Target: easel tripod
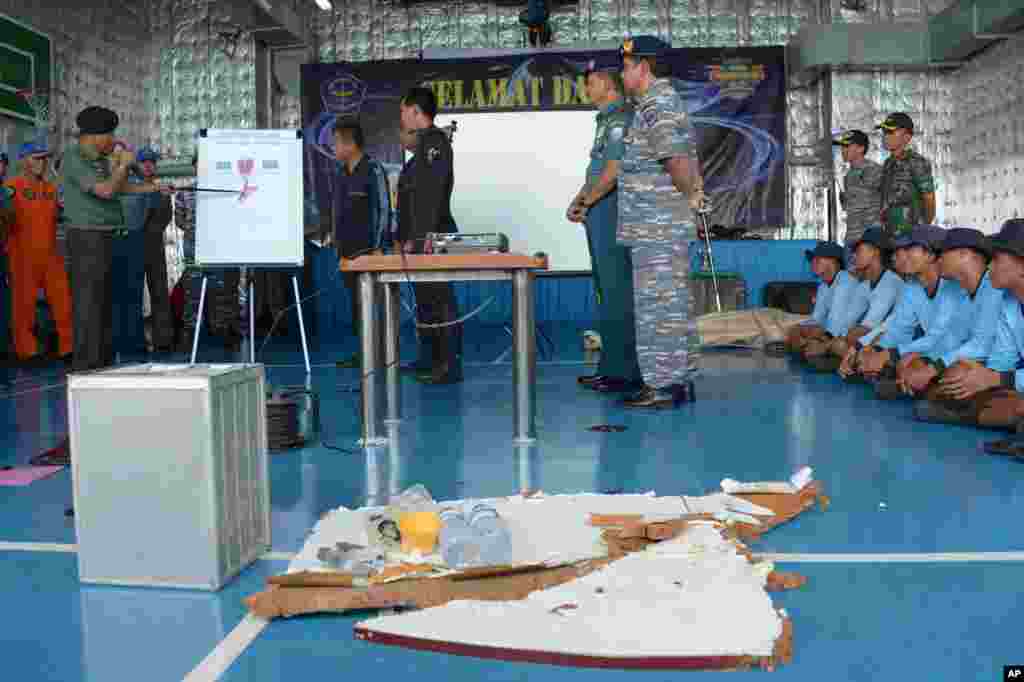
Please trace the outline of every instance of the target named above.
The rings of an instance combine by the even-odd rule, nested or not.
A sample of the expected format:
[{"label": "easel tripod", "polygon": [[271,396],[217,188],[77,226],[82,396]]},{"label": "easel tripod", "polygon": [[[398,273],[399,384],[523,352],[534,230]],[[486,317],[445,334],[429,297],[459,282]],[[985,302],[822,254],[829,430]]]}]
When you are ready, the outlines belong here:
[{"label": "easel tripod", "polygon": [[[309,355],[297,275],[291,275],[292,286],[297,313],[304,361],[307,375],[311,373]],[[190,364],[195,364],[198,350],[199,337],[202,324],[206,298],[208,279],[208,274],[203,274],[196,324],[192,344]],[[255,364],[255,350],[256,346],[254,300],[254,283],[250,277],[248,285],[249,327],[249,349],[250,363]]]}]

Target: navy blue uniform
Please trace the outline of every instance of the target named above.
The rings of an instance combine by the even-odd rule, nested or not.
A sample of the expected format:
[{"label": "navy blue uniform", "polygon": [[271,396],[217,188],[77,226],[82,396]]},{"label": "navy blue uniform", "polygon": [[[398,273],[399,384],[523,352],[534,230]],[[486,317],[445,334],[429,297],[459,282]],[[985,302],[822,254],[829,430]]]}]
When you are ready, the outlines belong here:
[{"label": "navy blue uniform", "polygon": [[[403,167],[398,183],[398,212],[397,241],[412,241],[415,253],[423,253],[425,235],[432,232],[456,232],[457,228],[449,206],[454,184],[454,170],[452,146],[445,132],[435,126],[418,131],[417,147],[413,157]],[[417,366],[422,369],[432,368],[436,379],[445,376],[454,379],[461,376],[462,335],[460,326],[452,326],[420,329],[421,351]],[[414,285],[419,323],[440,324],[450,322],[458,318],[458,310],[452,283],[431,283]]]},{"label": "navy blue uniform", "polygon": [[[600,362],[595,375],[621,378],[631,381],[639,381],[641,377],[636,348],[636,334],[634,310],[633,269],[630,248],[616,242],[618,219],[618,191],[616,187],[590,207],[586,217],[586,230],[594,280],[598,298],[599,320],[598,328],[602,340]],[[597,114],[594,143],[590,153],[591,160],[587,170],[587,184],[596,183],[609,161],[621,161],[625,152],[625,137],[633,118],[633,111],[627,108],[621,99],[608,105]]]}]

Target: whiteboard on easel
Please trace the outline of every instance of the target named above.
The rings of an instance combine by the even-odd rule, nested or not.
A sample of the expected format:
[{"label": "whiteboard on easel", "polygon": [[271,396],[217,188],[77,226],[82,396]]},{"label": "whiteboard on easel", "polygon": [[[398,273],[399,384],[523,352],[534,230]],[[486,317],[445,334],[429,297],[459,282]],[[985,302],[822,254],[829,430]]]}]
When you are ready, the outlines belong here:
[{"label": "whiteboard on easel", "polygon": [[199,267],[272,266],[282,267],[300,267],[304,264],[303,161],[301,130],[280,130],[208,129],[200,132],[197,169],[195,263]]}]

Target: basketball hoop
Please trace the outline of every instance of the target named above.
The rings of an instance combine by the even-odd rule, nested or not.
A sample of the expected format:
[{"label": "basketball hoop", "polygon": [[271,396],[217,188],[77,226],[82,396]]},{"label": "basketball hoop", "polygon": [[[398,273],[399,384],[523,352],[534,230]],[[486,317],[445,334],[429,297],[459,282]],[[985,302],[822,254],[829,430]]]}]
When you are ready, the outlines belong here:
[{"label": "basketball hoop", "polygon": [[47,93],[42,91],[36,91],[29,89],[24,89],[16,92],[16,96],[23,100],[33,113],[35,120],[35,126],[38,132],[45,132],[49,130],[50,118],[50,108],[49,97]]}]

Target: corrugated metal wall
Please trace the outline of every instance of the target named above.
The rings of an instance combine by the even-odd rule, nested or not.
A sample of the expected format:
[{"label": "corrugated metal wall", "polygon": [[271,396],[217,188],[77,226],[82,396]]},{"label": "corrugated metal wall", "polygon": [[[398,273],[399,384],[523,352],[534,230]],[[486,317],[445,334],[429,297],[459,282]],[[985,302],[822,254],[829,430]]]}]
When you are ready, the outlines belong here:
[{"label": "corrugated metal wall", "polygon": [[[89,103],[110,106],[123,114],[122,134],[134,142],[157,141],[174,155],[189,156],[199,127],[251,127],[256,125],[256,58],[251,40],[243,37],[235,47],[220,35],[235,30],[227,4],[210,0],[88,0],[80,3],[0,0],[0,11],[51,33],[55,42],[57,85],[69,95],[58,102],[58,147],[72,134],[74,113]],[[1002,43],[953,74],[877,73],[834,73],[831,101],[823,104],[821,85],[789,92],[789,129],[791,228],[781,236],[818,236],[826,234],[826,188],[842,170],[838,160],[832,169],[821,153],[827,119],[833,128],[870,127],[889,110],[908,110],[921,130],[916,145],[936,163],[941,221],[978,225],[989,231],[1023,209],[1017,185],[1024,130],[1011,114],[1021,95],[1024,49],[1017,40]],[[816,21],[919,21],[944,9],[950,0],[867,0],[864,12],[845,11],[840,0],[582,0],[574,7],[557,9],[553,17],[557,43],[615,41],[626,32],[659,34],[678,46],[780,45],[805,23]],[[324,61],[411,57],[430,47],[515,47],[523,44],[517,9],[477,1],[406,5],[392,0],[335,1],[335,10],[322,13],[308,0],[317,56]],[[300,125],[298,93],[293,83],[282,83],[271,92],[271,126]],[[0,118],[0,145],[15,140],[14,122]]]},{"label": "corrugated metal wall", "polygon": [[[50,141],[59,151],[75,130],[75,115],[82,109],[92,104],[109,107],[119,112],[122,123],[120,133],[133,141],[153,138],[158,128],[145,94],[151,83],[156,52],[151,40],[147,3],[124,0],[93,0],[89,2],[30,0],[0,0],[0,12],[49,35],[53,44],[55,81],[58,93],[51,98],[52,121],[56,127]],[[28,127],[9,118],[0,116],[0,146],[17,144],[27,139]]]},{"label": "corrugated metal wall", "polygon": [[952,223],[977,227],[988,233],[997,231],[1005,219],[1024,216],[1024,119],[1020,116],[1024,102],[1024,37],[1017,37],[994,46],[950,76],[952,82],[940,104],[949,111],[949,127],[938,131],[950,171],[950,185],[943,198],[947,218]]}]

